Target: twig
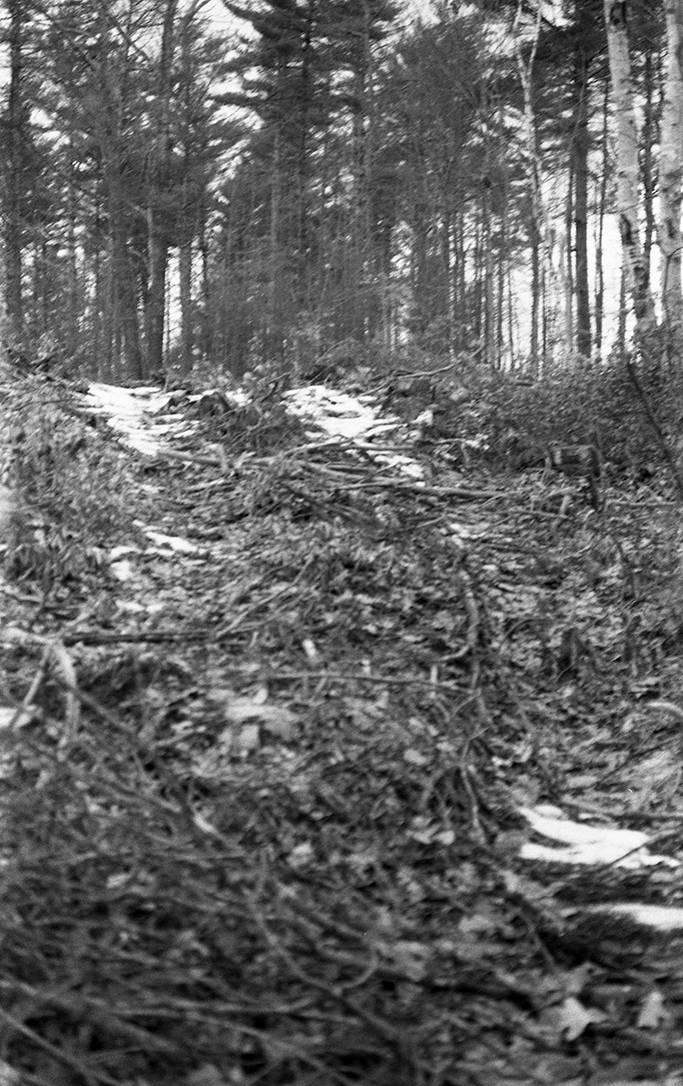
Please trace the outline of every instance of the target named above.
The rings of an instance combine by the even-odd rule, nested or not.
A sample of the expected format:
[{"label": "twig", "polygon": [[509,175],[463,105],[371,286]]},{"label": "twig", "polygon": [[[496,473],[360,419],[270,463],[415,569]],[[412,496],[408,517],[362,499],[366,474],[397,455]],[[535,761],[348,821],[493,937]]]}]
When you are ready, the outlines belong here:
[{"label": "twig", "polygon": [[202,641],[216,638],[215,632],[207,630],[161,630],[133,633],[119,633],[85,629],[72,631],[62,635],[62,641],[64,645],[71,646],[78,644],[94,645],[121,644],[158,643]]},{"label": "twig", "polygon": [[22,630],[17,627],[12,627],[6,633],[8,640],[23,643],[32,643],[43,646],[43,650],[39,667],[28,692],[22,702],[22,710],[29,713],[34,698],[45,676],[49,659],[53,658],[61,670],[66,694],[66,720],[68,727],[68,734],[62,737],[62,743],[72,739],[78,726],[79,708],[77,697],[76,672],[62,640]]},{"label": "twig", "polygon": [[[267,672],[278,679],[304,679],[317,678],[323,681],[360,682],[382,685],[393,685],[410,687],[417,686],[427,687],[431,690],[443,691],[460,694],[464,693],[463,687],[451,682],[444,682],[430,678],[422,678],[414,676],[396,676],[372,675],[361,672],[347,672],[330,670],[323,668],[307,670],[275,669],[271,666]],[[474,699],[475,695],[470,693],[456,708],[455,712],[462,708]],[[250,663],[248,667],[250,671],[252,667]],[[233,662],[230,666],[236,666]]]},{"label": "twig", "polygon": [[451,362],[439,368],[421,371],[409,372],[402,372],[400,371],[395,374],[395,379],[413,379],[423,377],[430,377],[441,373],[445,373],[455,371],[456,367],[456,362]]},{"label": "twig", "polygon": [[77,1058],[42,1038],[39,1034],[9,1013],[0,1006],[0,1017],[14,1030],[29,1040],[40,1049],[44,1051],[54,1059],[63,1064],[74,1072],[90,1086],[96,1086],[100,1084],[104,1086],[119,1086],[119,1081],[111,1078],[103,1072],[94,1070]]},{"label": "twig", "polygon": [[480,627],[480,618],[469,575],[462,569],[457,575],[456,580],[461,589],[469,622],[465,645],[454,653],[449,654],[448,662],[459,660],[473,650],[476,644]]}]

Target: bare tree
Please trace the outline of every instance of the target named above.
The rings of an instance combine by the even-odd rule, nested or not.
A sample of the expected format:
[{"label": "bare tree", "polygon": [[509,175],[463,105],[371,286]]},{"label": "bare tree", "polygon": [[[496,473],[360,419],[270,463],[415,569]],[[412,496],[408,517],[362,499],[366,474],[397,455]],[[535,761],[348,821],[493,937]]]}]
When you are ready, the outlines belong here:
[{"label": "bare tree", "polygon": [[639,144],[634,99],[634,92],[628,41],[627,4],[624,0],[605,0],[604,13],[608,43],[609,63],[614,104],[617,184],[617,205],[627,286],[630,293],[636,320],[636,337],[642,344],[656,325],[655,311],[650,286],[649,268],[644,256],[639,223]]},{"label": "bare tree", "polygon": [[9,48],[9,85],[5,140],[5,296],[7,331],[10,341],[16,346],[22,343],[24,319],[22,283],[22,216],[23,132],[26,119],[26,105],[24,99],[24,73],[23,36],[26,14],[24,0],[8,0],[9,26],[8,34]]},{"label": "bare tree", "polygon": [[662,301],[671,347],[679,348],[683,340],[683,299],[681,277],[681,249],[682,243],[681,224],[683,165],[681,149],[683,137],[683,75],[681,65],[681,50],[683,46],[683,0],[666,0],[665,9],[667,49],[667,64],[664,88],[660,143],[659,180],[660,203],[658,236],[662,261]]}]

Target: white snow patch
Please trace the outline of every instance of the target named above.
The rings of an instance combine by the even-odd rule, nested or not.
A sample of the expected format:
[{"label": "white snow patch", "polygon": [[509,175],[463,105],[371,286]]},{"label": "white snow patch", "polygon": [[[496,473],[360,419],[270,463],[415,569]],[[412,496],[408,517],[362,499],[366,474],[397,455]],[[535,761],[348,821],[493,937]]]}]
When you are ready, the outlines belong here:
[{"label": "white snow patch", "polygon": [[[286,392],[284,399],[287,408],[300,418],[308,420],[333,440],[348,441],[363,449],[376,463],[418,480],[425,478],[422,466],[413,457],[377,447],[372,441],[399,429],[404,423],[395,415],[381,416],[371,394],[356,396],[320,385],[311,385]],[[128,445],[146,455],[153,456],[172,446],[173,440],[196,431],[196,426],[177,411],[165,412],[174,394],[154,386],[128,388],[94,381],[82,399],[90,410],[105,417],[109,425],[120,434]],[[237,406],[248,404],[251,397],[243,390],[220,390],[220,395]],[[215,389],[189,395],[189,401],[195,403],[216,393]]]},{"label": "white snow patch", "polygon": [[633,920],[646,926],[662,931],[670,931],[683,928],[683,909],[679,908],[650,905],[635,903],[611,903],[609,904],[592,906],[582,909],[582,912],[599,912],[629,916]]},{"label": "white snow patch", "polygon": [[536,833],[551,840],[564,843],[567,848],[555,848],[527,842],[521,847],[520,856],[525,859],[579,865],[613,864],[619,867],[635,869],[660,863],[670,867],[679,867],[678,862],[670,857],[651,854],[647,849],[649,837],[640,831],[623,830],[574,822],[564,818],[557,808],[542,805],[535,808],[522,807],[521,812]]},{"label": "white snow patch", "polygon": [[134,575],[134,570],[132,564],[128,558],[123,558],[109,564],[112,573],[119,581],[124,582],[131,580]]},{"label": "white snow patch", "polygon": [[112,562],[118,560],[130,554],[139,553],[139,549],[132,545],[119,545],[112,548],[109,552],[109,558]]},{"label": "white snow patch", "polygon": [[372,438],[385,435],[398,429],[403,423],[396,415],[381,417],[371,395],[354,396],[322,385],[310,385],[289,391],[284,398],[289,409],[300,418],[308,419],[330,437],[350,441],[362,448],[377,462],[417,479],[422,479],[424,474],[421,465],[409,456],[384,451],[366,443]]},{"label": "white snow patch", "polygon": [[157,455],[164,447],[163,437],[175,437],[192,432],[193,426],[179,414],[162,415],[159,421],[148,416],[158,416],[168,404],[173,394],[153,386],[129,388],[98,382],[90,384],[83,400],[89,409],[106,417],[108,424],[121,435],[129,446],[146,455]]},{"label": "white snow patch", "polygon": [[393,416],[384,419],[378,418],[376,409],[367,397],[357,397],[320,385],[309,385],[285,393],[285,401],[292,412],[303,418],[310,418],[316,425],[330,436],[351,439],[372,436],[385,433],[398,427],[400,420]]},{"label": "white snow patch", "polygon": [[147,536],[156,546],[164,551],[170,551],[189,555],[201,553],[202,548],[199,547],[182,538],[172,536],[162,533],[150,528],[145,528],[144,531]]}]

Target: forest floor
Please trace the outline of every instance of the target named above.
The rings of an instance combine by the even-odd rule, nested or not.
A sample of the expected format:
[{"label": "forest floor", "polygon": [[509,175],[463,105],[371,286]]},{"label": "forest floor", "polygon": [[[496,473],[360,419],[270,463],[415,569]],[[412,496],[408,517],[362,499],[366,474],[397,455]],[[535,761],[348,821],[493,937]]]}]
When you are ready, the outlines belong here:
[{"label": "forest floor", "polygon": [[221,393],[139,396],[148,409],[149,446],[130,448],[83,399],[41,385],[42,407],[20,449],[27,508],[5,544],[0,675],[2,862],[0,925],[0,1083],[4,1086],[479,1086],[542,1084],[597,1086],[683,1083],[682,747],[680,709],[683,592],[677,507],[663,497],[605,481],[601,512],[591,508],[579,481],[495,469],[447,438],[424,436],[418,403],[402,413],[413,420],[361,442],[334,441],[272,399],[240,404]]}]

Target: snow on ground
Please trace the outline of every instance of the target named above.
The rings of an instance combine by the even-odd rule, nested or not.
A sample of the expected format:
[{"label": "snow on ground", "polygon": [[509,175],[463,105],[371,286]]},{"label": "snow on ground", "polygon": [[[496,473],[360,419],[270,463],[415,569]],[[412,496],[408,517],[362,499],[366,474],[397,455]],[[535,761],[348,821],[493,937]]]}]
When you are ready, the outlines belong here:
[{"label": "snow on ground", "polygon": [[520,854],[525,859],[577,865],[608,864],[632,869],[659,864],[678,868],[678,862],[668,857],[651,854],[647,848],[649,837],[640,831],[622,830],[576,822],[566,819],[560,810],[547,804],[534,808],[520,808],[522,813],[535,833],[550,840],[564,844],[565,848],[550,847],[529,842],[523,845]]},{"label": "snow on ground", "polygon": [[101,383],[92,383],[82,401],[94,413],[104,416],[110,427],[122,436],[127,445],[144,454],[152,456],[162,450],[168,438],[191,432],[194,427],[181,415],[175,414],[158,417],[173,395],[155,386],[128,388]]},{"label": "snow on ground", "polygon": [[147,536],[156,546],[160,553],[169,554],[177,553],[187,555],[197,555],[202,553],[202,548],[195,545],[182,538],[168,535],[148,527],[143,529]]},{"label": "snow on ground", "polygon": [[[403,423],[395,415],[381,416],[371,395],[354,396],[320,385],[312,385],[287,392],[285,401],[292,413],[314,425],[313,438],[321,431],[333,440],[354,445],[373,457],[377,463],[417,479],[423,479],[422,466],[409,456],[382,446],[381,439],[394,434],[393,444],[400,445]],[[648,852],[648,835],[638,832],[591,825],[566,819],[559,809],[548,806],[520,809],[534,834],[564,846],[525,842],[520,849],[520,857],[527,860],[580,865],[614,865],[619,867],[636,868],[658,864],[677,867],[677,860]],[[172,447],[174,439],[192,432],[195,426],[181,415],[165,412],[172,395],[154,386],[128,389],[96,382],[90,386],[85,401],[90,409],[103,416],[130,447],[145,455],[152,456]],[[624,913],[643,924],[663,931],[683,927],[683,910],[629,903],[590,907],[604,911]],[[167,560],[198,554],[198,548],[185,540],[167,535],[149,526],[140,525],[152,545],[147,551]],[[118,547],[110,553],[111,570],[123,583],[135,578],[135,559],[141,554],[137,547]],[[228,395],[238,404],[248,403],[248,396],[239,390]],[[192,401],[200,400],[205,392],[191,396]],[[127,606],[131,609],[137,605],[131,601]]]},{"label": "snow on ground", "polygon": [[352,440],[362,438],[367,439],[396,429],[400,421],[395,415],[380,419],[370,396],[354,396],[334,390],[322,385],[309,385],[286,393],[284,398],[292,412],[313,422],[328,435]]},{"label": "snow on ground", "polygon": [[[381,416],[371,395],[354,396],[322,385],[309,385],[286,393],[284,399],[292,413],[306,420],[333,439],[354,444],[373,457],[380,464],[417,479],[423,478],[423,469],[417,461],[407,455],[377,447],[377,439],[396,431],[404,424],[394,415]],[[90,410],[105,417],[110,425],[130,447],[146,455],[154,455],[171,446],[172,438],[192,432],[195,426],[180,414],[163,412],[174,394],[153,386],[127,388],[101,383],[91,383],[83,401]],[[248,403],[248,396],[240,389],[224,394],[237,405]],[[195,403],[208,392],[191,395],[190,400]]]},{"label": "snow on ground", "polygon": [[353,396],[322,385],[309,385],[286,393],[284,399],[291,411],[303,419],[308,419],[330,437],[348,441],[370,455],[376,462],[417,479],[423,479],[422,465],[409,456],[373,446],[373,440],[396,431],[403,425],[402,421],[395,415],[380,416],[372,395]]}]

